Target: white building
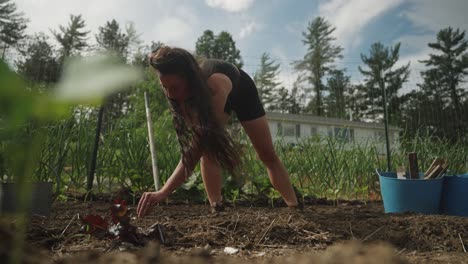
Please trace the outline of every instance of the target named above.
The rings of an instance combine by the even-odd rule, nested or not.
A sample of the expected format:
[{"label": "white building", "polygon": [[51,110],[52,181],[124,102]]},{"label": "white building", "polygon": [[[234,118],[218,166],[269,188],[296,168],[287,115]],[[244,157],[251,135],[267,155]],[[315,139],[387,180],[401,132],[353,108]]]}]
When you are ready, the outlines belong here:
[{"label": "white building", "polygon": [[[309,137],[317,136],[324,137],[329,136],[342,139],[346,142],[362,143],[363,144],[369,143],[378,144],[382,154],[385,150],[385,133],[384,124],[368,123],[335,118],[328,118],[309,115],[288,114],[269,112],[266,115],[271,134],[274,141],[280,138],[285,142],[290,143],[296,143]],[[399,148],[399,133],[401,129],[389,125],[389,139],[391,148]]]}]

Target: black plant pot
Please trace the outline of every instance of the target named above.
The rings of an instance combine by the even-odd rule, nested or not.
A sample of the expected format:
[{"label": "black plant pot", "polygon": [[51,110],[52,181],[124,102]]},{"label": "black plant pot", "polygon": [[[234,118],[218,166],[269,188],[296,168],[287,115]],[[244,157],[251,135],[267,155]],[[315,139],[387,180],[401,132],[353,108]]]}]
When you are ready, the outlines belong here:
[{"label": "black plant pot", "polygon": [[[53,182],[37,182],[32,184],[31,189],[30,204],[29,208],[28,213],[40,215],[45,216],[49,216],[51,211],[53,188]],[[17,196],[16,198],[17,187],[15,183],[0,183],[0,214],[16,213],[17,209]]]}]

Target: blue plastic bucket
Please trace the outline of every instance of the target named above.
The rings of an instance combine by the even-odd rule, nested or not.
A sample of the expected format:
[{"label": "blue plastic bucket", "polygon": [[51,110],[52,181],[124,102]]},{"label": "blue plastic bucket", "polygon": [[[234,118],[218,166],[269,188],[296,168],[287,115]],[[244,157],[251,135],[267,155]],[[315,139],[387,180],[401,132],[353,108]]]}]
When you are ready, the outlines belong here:
[{"label": "blue plastic bucket", "polygon": [[442,212],[447,215],[464,216],[468,216],[468,174],[461,175],[451,176],[444,177],[444,184],[442,198]]},{"label": "blue plastic bucket", "polygon": [[413,212],[425,214],[439,214],[441,206],[441,199],[443,184],[443,178],[426,180],[422,179],[398,179],[396,172],[385,172],[381,173],[377,172],[379,176],[381,192],[384,205],[385,213],[394,213]]}]

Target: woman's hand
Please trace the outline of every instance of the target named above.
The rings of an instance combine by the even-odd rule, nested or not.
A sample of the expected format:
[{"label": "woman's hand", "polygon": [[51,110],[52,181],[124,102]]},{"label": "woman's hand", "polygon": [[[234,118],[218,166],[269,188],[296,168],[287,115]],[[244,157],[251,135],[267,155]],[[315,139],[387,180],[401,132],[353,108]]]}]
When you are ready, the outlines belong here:
[{"label": "woman's hand", "polygon": [[158,203],[166,199],[167,195],[161,191],[157,191],[157,192],[144,192],[138,204],[137,209],[137,213],[138,217],[143,217]]}]

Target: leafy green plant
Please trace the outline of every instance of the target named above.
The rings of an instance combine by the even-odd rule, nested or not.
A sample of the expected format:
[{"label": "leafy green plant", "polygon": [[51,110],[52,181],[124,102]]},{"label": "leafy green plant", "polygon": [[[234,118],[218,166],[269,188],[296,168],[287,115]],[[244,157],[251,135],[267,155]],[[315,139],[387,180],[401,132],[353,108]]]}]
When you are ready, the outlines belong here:
[{"label": "leafy green plant", "polygon": [[101,136],[101,140],[100,147],[97,158],[98,162],[96,172],[96,185],[98,192],[111,192],[115,190],[117,186],[116,186],[120,181],[120,174],[121,170],[119,166],[119,162],[117,158],[118,154],[115,147],[119,139],[119,137],[115,135],[114,131]]},{"label": "leafy green plant", "polygon": [[90,161],[93,145],[94,133],[96,122],[91,107],[80,106],[75,108],[73,116],[77,120],[71,136],[67,161],[67,169],[64,174],[67,176],[64,180],[63,185],[67,187],[68,190],[80,191],[84,190],[85,184],[86,176],[89,171]]},{"label": "leafy green plant", "polygon": [[36,180],[45,182],[48,181],[55,180],[57,193],[59,193],[61,185],[61,177],[66,161],[67,155],[69,151],[70,138],[75,124],[75,119],[73,117],[49,123],[45,127],[46,130],[43,143],[41,147],[41,151],[38,163],[37,168],[34,174]]},{"label": "leafy green plant", "polygon": [[9,155],[7,165],[10,169],[7,178],[16,182],[18,209],[17,228],[14,243],[14,249],[11,255],[13,263],[20,263],[22,256],[26,222],[25,214],[29,205],[31,189],[30,181],[33,177],[40,156],[41,144],[45,134],[43,125],[47,122],[61,119],[69,108],[79,102],[99,102],[101,96],[112,90],[121,88],[137,80],[140,76],[138,71],[128,66],[123,65],[108,57],[104,56],[97,58],[90,58],[70,63],[64,71],[64,75],[54,95],[34,92],[26,86],[18,75],[10,70],[4,62],[0,61],[0,112],[0,141],[5,143],[5,148]]},{"label": "leafy green plant", "polygon": [[273,208],[275,207],[274,204],[275,200],[276,200],[281,197],[281,196],[278,191],[277,191],[273,188],[269,188],[267,195],[267,196],[269,199],[271,207]]},{"label": "leafy green plant", "polygon": [[236,203],[237,201],[240,197],[240,189],[233,189],[233,191],[232,189],[230,193],[231,195],[230,200],[231,200],[234,207],[236,206]]},{"label": "leafy green plant", "polygon": [[401,143],[402,148],[397,155],[398,159],[393,163],[397,166],[404,165],[409,168],[407,156],[407,152],[416,152],[418,155],[418,162],[420,170],[424,170],[428,168],[435,157],[446,158],[449,162],[449,169],[451,173],[465,173],[468,169],[468,141],[461,141],[454,143],[447,139],[442,139],[427,133],[421,132],[423,133],[417,133],[415,137],[409,138],[404,135],[402,138]]}]

